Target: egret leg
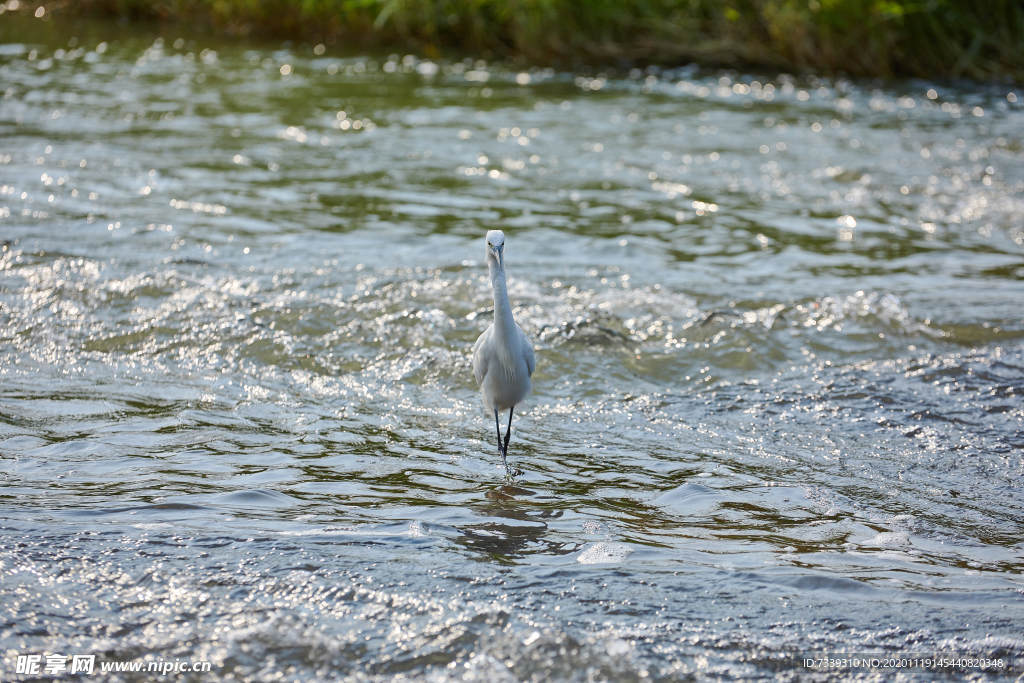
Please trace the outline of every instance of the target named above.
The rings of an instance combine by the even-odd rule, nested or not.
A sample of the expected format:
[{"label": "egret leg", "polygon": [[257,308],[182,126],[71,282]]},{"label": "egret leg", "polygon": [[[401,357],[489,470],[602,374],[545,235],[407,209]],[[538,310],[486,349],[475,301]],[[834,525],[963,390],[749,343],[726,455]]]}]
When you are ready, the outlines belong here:
[{"label": "egret leg", "polygon": [[514,409],[513,405],[510,410],[508,425],[504,439],[503,454],[506,458],[505,463],[507,472],[509,471],[507,463],[507,455],[509,440],[510,439],[511,425]]},{"label": "egret leg", "polygon": [[506,454],[507,450],[507,439],[506,442],[505,448],[502,447],[502,440],[498,415],[498,411],[496,408],[494,411],[499,451],[501,453],[506,470],[508,472],[507,458]]}]

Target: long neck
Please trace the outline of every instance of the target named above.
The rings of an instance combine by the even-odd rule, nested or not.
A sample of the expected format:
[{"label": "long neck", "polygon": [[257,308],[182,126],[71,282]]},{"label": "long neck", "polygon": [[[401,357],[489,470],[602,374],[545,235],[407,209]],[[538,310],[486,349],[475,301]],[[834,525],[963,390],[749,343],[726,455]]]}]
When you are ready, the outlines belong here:
[{"label": "long neck", "polygon": [[493,291],[495,327],[499,332],[512,329],[515,325],[507,290],[504,269],[493,259],[489,259],[489,269]]}]

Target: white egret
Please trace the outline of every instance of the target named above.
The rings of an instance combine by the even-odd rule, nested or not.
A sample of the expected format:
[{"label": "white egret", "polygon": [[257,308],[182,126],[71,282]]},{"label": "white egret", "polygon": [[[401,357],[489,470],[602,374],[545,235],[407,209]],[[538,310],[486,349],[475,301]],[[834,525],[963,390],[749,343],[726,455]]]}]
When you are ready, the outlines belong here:
[{"label": "white egret", "polygon": [[[507,291],[504,261],[504,233],[499,230],[490,230],[486,236],[486,255],[493,292],[494,310],[494,322],[478,337],[473,350],[473,370],[486,408],[494,413],[499,448],[507,475],[512,476],[507,461],[507,456],[514,406],[523,400],[531,388],[531,377],[535,367],[535,357],[531,343],[514,320]],[[507,409],[509,413],[508,425],[503,444],[498,413]]]}]

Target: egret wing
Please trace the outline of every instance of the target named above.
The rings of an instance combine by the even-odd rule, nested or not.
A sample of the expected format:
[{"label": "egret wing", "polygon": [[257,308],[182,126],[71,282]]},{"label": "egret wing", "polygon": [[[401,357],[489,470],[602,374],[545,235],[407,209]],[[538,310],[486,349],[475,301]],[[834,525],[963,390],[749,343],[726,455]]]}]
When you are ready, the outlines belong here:
[{"label": "egret wing", "polygon": [[535,354],[531,343],[520,328],[520,334],[523,350],[523,354],[527,367],[528,373],[531,377],[535,368]]},{"label": "egret wing", "polygon": [[473,347],[473,371],[475,379],[478,385],[482,383],[486,373],[486,347],[494,326],[490,326],[479,336]]}]

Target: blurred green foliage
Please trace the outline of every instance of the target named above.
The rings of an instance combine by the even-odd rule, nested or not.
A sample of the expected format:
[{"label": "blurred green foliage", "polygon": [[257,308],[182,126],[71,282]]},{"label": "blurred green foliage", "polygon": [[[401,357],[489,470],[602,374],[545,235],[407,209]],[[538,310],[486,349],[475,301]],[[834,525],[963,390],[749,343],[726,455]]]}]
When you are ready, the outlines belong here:
[{"label": "blurred green foliage", "polygon": [[221,30],[382,47],[397,46],[430,54],[453,51],[499,56],[517,56],[536,63],[678,63],[688,61],[877,76],[903,75],[929,77],[1020,78],[1024,73],[1024,2],[1018,0],[251,0],[77,0],[72,11],[97,11],[119,15],[200,22]]}]

